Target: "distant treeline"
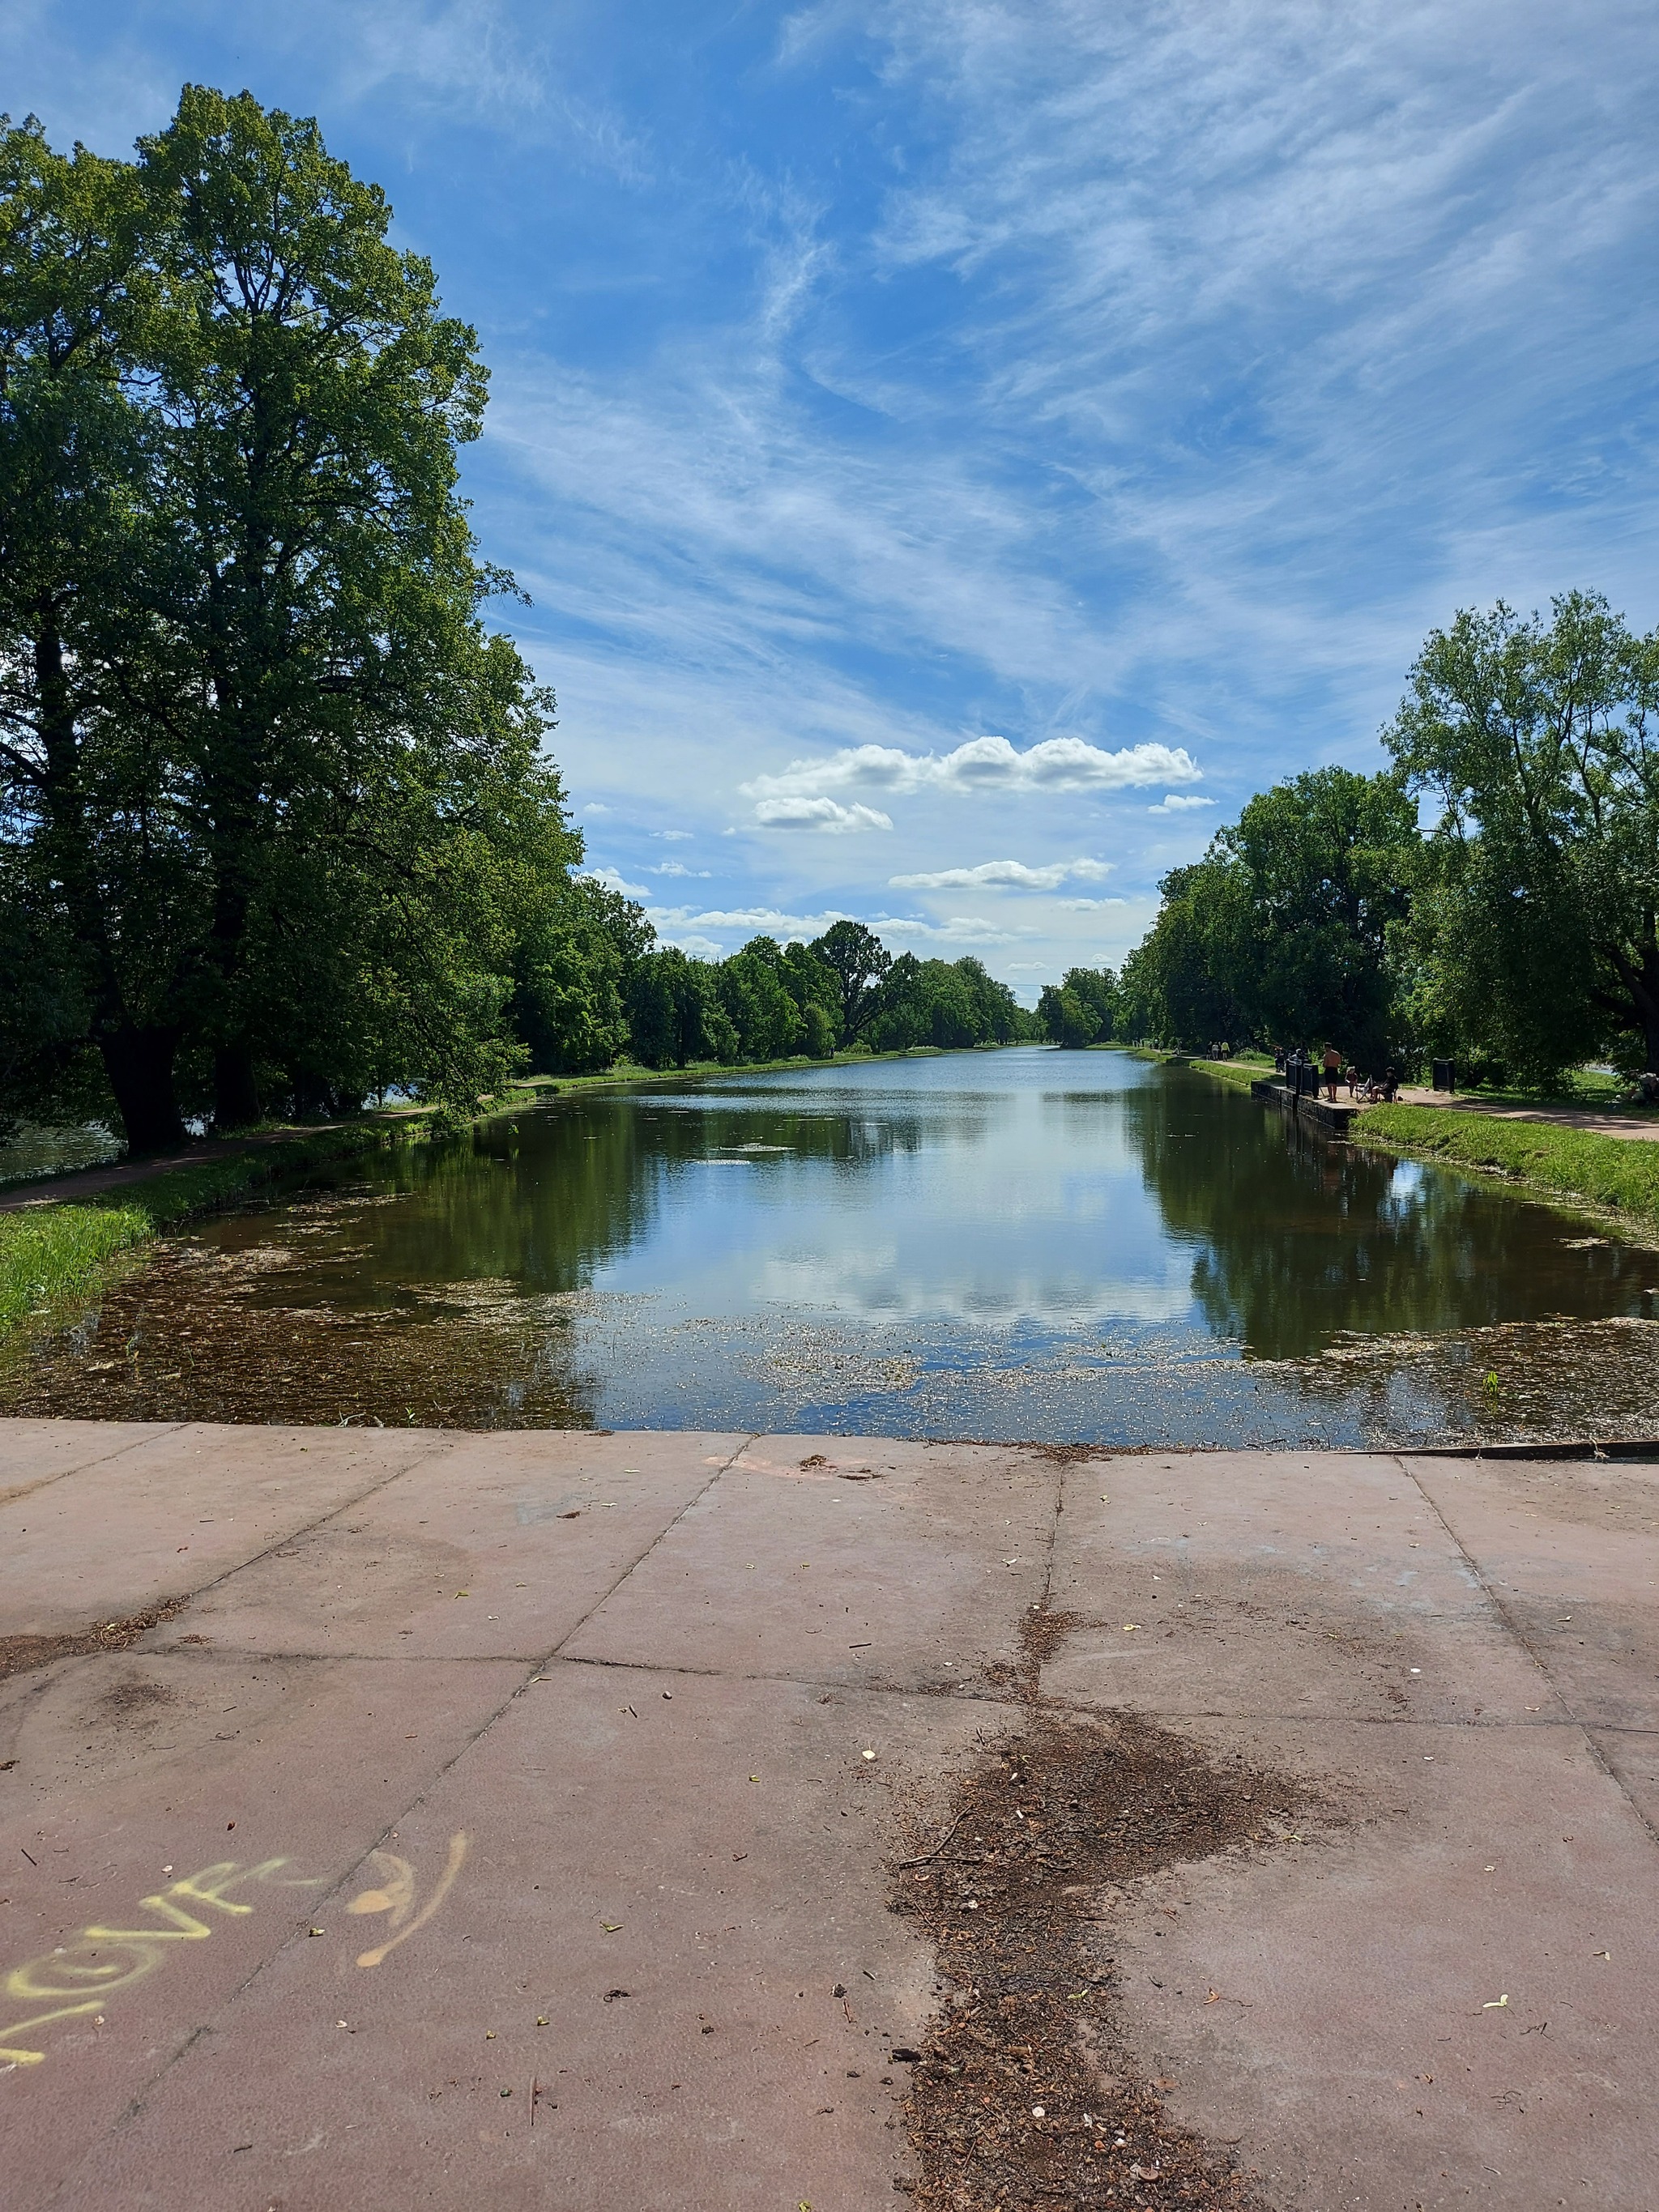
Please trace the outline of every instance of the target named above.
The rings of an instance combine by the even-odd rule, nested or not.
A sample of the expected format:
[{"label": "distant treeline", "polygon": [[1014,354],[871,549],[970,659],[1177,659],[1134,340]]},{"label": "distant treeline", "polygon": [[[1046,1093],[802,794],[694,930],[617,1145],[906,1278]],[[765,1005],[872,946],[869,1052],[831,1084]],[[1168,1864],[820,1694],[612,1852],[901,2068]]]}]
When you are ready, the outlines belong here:
[{"label": "distant treeline", "polygon": [[592,878],[575,878],[566,910],[581,922],[526,951],[511,1011],[534,1070],[549,1073],[599,1071],[625,1057],[656,1069],[704,1062],[763,1062],[801,1055],[821,1059],[857,1046],[882,1050],[1010,1042],[1042,1036],[1037,1021],[971,956],[951,963],[892,955],[866,926],[842,919],[810,945],[758,936],[723,962],[703,961],[672,946],[659,946],[644,910]]},{"label": "distant treeline", "polygon": [[1555,601],[1551,621],[1521,619],[1501,604],[1488,614],[1466,612],[1428,639],[1398,714],[1382,734],[1394,765],[1369,778],[1334,766],[1295,777],[1253,799],[1199,861],[1164,876],[1157,923],[1117,973],[1075,969],[1041,995],[1044,1034],[1073,1047],[1114,1037],[1203,1052],[1217,1043],[1293,1046],[1330,1043],[1370,1072],[1452,1056],[1464,1075],[1552,1088],[1569,1068],[1600,1058],[1627,1072],[1659,1068],[1659,635],[1635,636],[1598,595],[1575,592]]}]

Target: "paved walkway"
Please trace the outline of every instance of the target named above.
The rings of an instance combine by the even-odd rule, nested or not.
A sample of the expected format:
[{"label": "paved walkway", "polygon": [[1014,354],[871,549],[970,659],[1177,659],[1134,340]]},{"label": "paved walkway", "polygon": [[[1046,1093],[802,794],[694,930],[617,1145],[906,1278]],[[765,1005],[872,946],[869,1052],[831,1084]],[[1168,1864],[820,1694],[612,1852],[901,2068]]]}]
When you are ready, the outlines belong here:
[{"label": "paved walkway", "polygon": [[1402,1087],[1399,1093],[1400,1103],[1434,1107],[1506,1120],[1540,1122],[1624,1139],[1659,1141],[1659,1115],[1627,1115],[1571,1105],[1505,1105],[1475,1096],[1442,1092],[1415,1087]]},{"label": "paved walkway", "polygon": [[[1127,2065],[1282,2212],[1477,2206],[1647,2212],[1658,2202],[1659,1468],[1299,1454],[1078,1459],[1015,1449],[744,1436],[438,1433],[0,1423],[0,1638],[70,1638],[187,1596],[129,1649],[58,1657],[0,1682],[0,2107],[7,2212],[367,2212],[382,2206],[599,2212],[868,2212],[919,2177],[902,2103],[934,2015],[941,1965],[918,1920],[890,1911],[890,1858],[934,1826],[938,1792],[1039,1711],[1116,1729],[1135,1714],[1218,1771],[1237,1756],[1274,1778],[1259,1836],[1083,1899]],[[1042,2146],[1095,2124],[1012,2069],[1006,2127]],[[1116,2205],[1177,2201],[1099,2140]],[[1017,1766],[986,1784],[1005,1828]]]},{"label": "paved walkway", "polygon": [[27,1181],[0,1192],[0,1212],[17,1211],[62,1202],[80,1202],[110,1190],[126,1188],[172,1170],[200,1164],[282,1142],[289,1133],[273,1132],[246,1138],[197,1140],[167,1154],[114,1162]]}]

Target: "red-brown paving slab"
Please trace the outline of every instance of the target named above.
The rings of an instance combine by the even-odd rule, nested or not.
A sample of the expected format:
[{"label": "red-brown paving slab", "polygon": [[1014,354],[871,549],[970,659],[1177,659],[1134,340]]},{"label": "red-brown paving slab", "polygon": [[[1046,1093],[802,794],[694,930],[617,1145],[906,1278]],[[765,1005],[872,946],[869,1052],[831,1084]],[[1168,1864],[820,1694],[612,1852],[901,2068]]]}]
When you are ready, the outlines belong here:
[{"label": "red-brown paving slab", "polygon": [[25,1497],[82,1466],[108,1462],[137,1444],[151,1443],[164,1431],[154,1424],[30,1419],[0,1421],[0,1507]]},{"label": "red-brown paving slab", "polygon": [[[238,1427],[194,1424],[154,1427],[135,1441],[134,1425],[112,1425],[117,1449],[0,1508],[0,1635],[65,1633],[137,1612],[156,1602],[197,1589],[422,1460],[448,1451],[453,1439],[434,1432]],[[104,1425],[81,1423],[76,1429],[88,1432]]]},{"label": "red-brown paving slab", "polygon": [[1018,1658],[1018,1624],[1043,1592],[1055,1499],[1054,1469],[1017,1449],[802,1437],[767,1437],[745,1450],[573,1639],[564,1656],[744,1674],[805,1674],[823,1682],[951,1686]]},{"label": "red-brown paving slab", "polygon": [[[1130,2040],[1182,2118],[1258,2169],[1276,2212],[1659,2203],[1653,2122],[1656,1844],[1632,1802],[1655,1786],[1654,1736],[1603,1717],[1642,1707],[1649,1614],[1633,1552],[1616,1571],[1633,1633],[1587,1662],[1518,1631],[1510,1588],[1576,1598],[1589,1527],[1630,1500],[1561,1482],[1534,1558],[1504,1485],[1464,1491],[1386,1456],[1213,1455],[1087,1463],[1060,1471],[1038,1453],[837,1439],[729,1437],[432,1438],[453,1449],[283,1525],[325,1534],[228,1557],[216,1586],[137,1650],[17,1676],[0,1697],[0,1977],[101,1972],[85,1929],[110,1928],[149,1971],[100,1996],[105,2021],[46,2023],[40,2061],[2,2075],[10,2205],[337,2212],[341,2205],[865,2207],[913,2170],[884,2039],[919,2039],[935,1996],[927,1951],[884,1903],[899,1800],[935,1802],[952,1763],[1018,1721],[1019,1629],[1044,1595],[1075,1620],[1043,1673],[1043,1694],[1081,1713],[1146,1710],[1205,1749],[1300,1778],[1277,1842],[1100,1894],[1100,1947],[1119,1964]],[[135,1610],[162,1537],[204,1498],[195,1462],[178,1451],[124,1506]],[[473,1599],[431,1596],[397,1565],[419,1536],[487,1592],[483,1627],[544,1662],[482,1658]],[[265,1450],[285,1483],[297,1457],[294,1432],[241,1431],[222,1449],[232,1487]],[[89,1471],[51,1486],[77,1498],[55,1542],[69,1552],[106,1504]],[[264,1874],[191,1904],[167,1884],[223,1863]]]},{"label": "red-brown paving slab", "polygon": [[1101,1938],[1121,1976],[1128,2033],[1146,2071],[1170,2082],[1171,2110],[1188,2124],[1234,2145],[1279,2212],[1396,2212],[1396,2208],[1592,2206],[1642,2212],[1659,2203],[1659,2135],[1651,2110],[1659,2041],[1650,1996],[1659,1968],[1659,1900],[1653,1844],[1576,1728],[1564,1725],[1437,1728],[1273,1722],[1237,1728],[1205,1721],[1186,1730],[1221,1753],[1239,1750],[1329,1792],[1347,1825],[1296,1813],[1282,1826],[1300,1840],[1170,1870],[1128,1899]]},{"label": "red-brown paving slab", "polygon": [[217,1585],[149,1639],[161,1644],[187,1630],[207,1635],[216,1647],[374,1656],[471,1656],[545,1654],[572,1632],[718,1475],[745,1441],[741,1436],[688,1434],[594,1436],[581,1432],[507,1431],[457,1438],[442,1457],[424,1462]]},{"label": "red-brown paving slab", "polygon": [[1050,1602],[1078,1620],[1043,1677],[1046,1693],[1060,1699],[1153,1713],[1340,1714],[1356,1718],[1467,1718],[1547,1705],[1550,1697],[1481,1589],[1477,1573],[1398,1460],[1380,1455],[1206,1454],[1092,1462],[1069,1471],[1055,1551]]},{"label": "red-brown paving slab", "polygon": [[[5,2066],[5,2201],[9,2209],[42,2205],[134,2099],[188,2050],[214,2075],[215,2023],[236,1991],[290,1940],[318,1952],[362,1948],[361,1921],[309,1937],[323,1899],[525,1680],[520,1666],[231,1660],[197,1650],[88,1656],[0,1684],[0,1747],[15,1764],[0,1803],[0,2066]],[[172,2205],[216,2201],[174,2192]]]},{"label": "red-brown paving slab", "polygon": [[[379,1919],[362,1917],[349,1942],[292,1941],[270,1970],[216,2017],[211,2059],[176,2067],[77,2168],[62,2206],[310,2208],[433,2203],[661,2212],[708,2204],[741,2212],[887,2203],[910,2164],[895,2117],[891,2043],[910,2044],[933,2007],[927,1948],[884,1909],[884,1765],[938,1765],[961,1746],[976,1717],[957,1706],[765,1683],[635,1674],[560,1663],[434,1789],[389,1844],[424,1888],[465,1837],[465,1861],[439,1913],[402,1950],[367,1971],[353,1957]],[[383,1880],[385,1860],[354,1872],[348,1896]],[[340,1924],[341,1899],[317,1906],[320,1921]]]},{"label": "red-brown paving slab", "polygon": [[[1647,2114],[1659,2048],[1640,1994],[1659,1967],[1659,1861],[1606,1742],[1578,1724],[1583,1674],[1513,1634],[1492,1562],[1552,1589],[1565,1546],[1534,1561],[1500,1510],[1515,1482],[1531,1498],[1541,1485],[1510,1469],[1429,1462],[1427,1496],[1401,1461],[1299,1455],[1097,1464],[1069,1474],[1054,1577],[1055,1606],[1121,1613],[1115,1633],[1080,1626],[1043,1674],[1044,1692],[1085,1709],[1152,1711],[1217,1753],[1239,1753],[1304,1783],[1328,1810],[1288,1800],[1284,1841],[1268,1853],[1176,1869],[1124,1898],[1102,1939],[1122,1974],[1130,2036],[1147,2071],[1170,2081],[1176,2116],[1233,2144],[1282,2212],[1578,2202],[1638,2209],[1659,2202],[1659,2136]],[[1643,1563],[1632,1557],[1620,1593],[1639,1606]],[[1556,1511],[1570,1521],[1575,1493],[1565,1481]]]},{"label": "red-brown paving slab", "polygon": [[1576,1716],[1614,1729],[1659,1729],[1659,1468],[1624,1463],[1461,1461],[1408,1459],[1408,1468],[1454,1536],[1478,1564],[1496,1606],[1569,1700]]}]

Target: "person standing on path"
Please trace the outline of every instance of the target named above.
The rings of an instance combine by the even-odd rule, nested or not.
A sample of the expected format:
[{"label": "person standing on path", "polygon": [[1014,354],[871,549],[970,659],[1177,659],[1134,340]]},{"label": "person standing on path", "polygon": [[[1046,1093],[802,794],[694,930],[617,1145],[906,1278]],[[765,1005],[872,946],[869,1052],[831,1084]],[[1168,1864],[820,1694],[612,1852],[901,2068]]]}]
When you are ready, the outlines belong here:
[{"label": "person standing on path", "polygon": [[1324,1075],[1329,1100],[1334,1105],[1336,1102],[1337,1089],[1342,1066],[1341,1054],[1334,1043],[1328,1042],[1323,1054]]}]

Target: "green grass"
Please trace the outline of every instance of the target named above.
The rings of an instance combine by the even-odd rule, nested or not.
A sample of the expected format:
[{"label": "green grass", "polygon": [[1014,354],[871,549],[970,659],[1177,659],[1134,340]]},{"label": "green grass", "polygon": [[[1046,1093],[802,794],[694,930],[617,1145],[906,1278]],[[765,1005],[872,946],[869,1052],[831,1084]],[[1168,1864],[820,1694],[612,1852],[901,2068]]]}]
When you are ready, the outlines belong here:
[{"label": "green grass", "polygon": [[1209,1060],[1155,1047],[1131,1045],[1113,1047],[1138,1058],[1192,1067],[1212,1078],[1239,1089],[1248,1090],[1252,1082],[1273,1073],[1273,1063],[1270,1055],[1258,1053],[1241,1053],[1225,1060]]},{"label": "green grass", "polygon": [[376,1122],[305,1133],[164,1172],[81,1201],[50,1203],[0,1214],[0,1338],[36,1315],[48,1312],[95,1289],[123,1254],[181,1220],[240,1200],[273,1179],[424,1133],[421,1122]]},{"label": "green grass", "polygon": [[1209,1076],[1240,1089],[1248,1090],[1251,1083],[1273,1073],[1273,1062],[1264,1055],[1249,1059],[1236,1058],[1224,1060],[1194,1060],[1188,1064]]},{"label": "green grass", "polygon": [[116,1255],[152,1236],[155,1227],[147,1212],[138,1206],[57,1206],[0,1216],[0,1334],[4,1334],[34,1313],[55,1306],[101,1277]]},{"label": "green grass", "polygon": [[1364,1109],[1353,1127],[1355,1140],[1434,1162],[1495,1171],[1553,1196],[1582,1200],[1651,1229],[1659,1228],[1659,1141],[1618,1139],[1544,1123],[1504,1120],[1439,1108],[1383,1105]]}]

